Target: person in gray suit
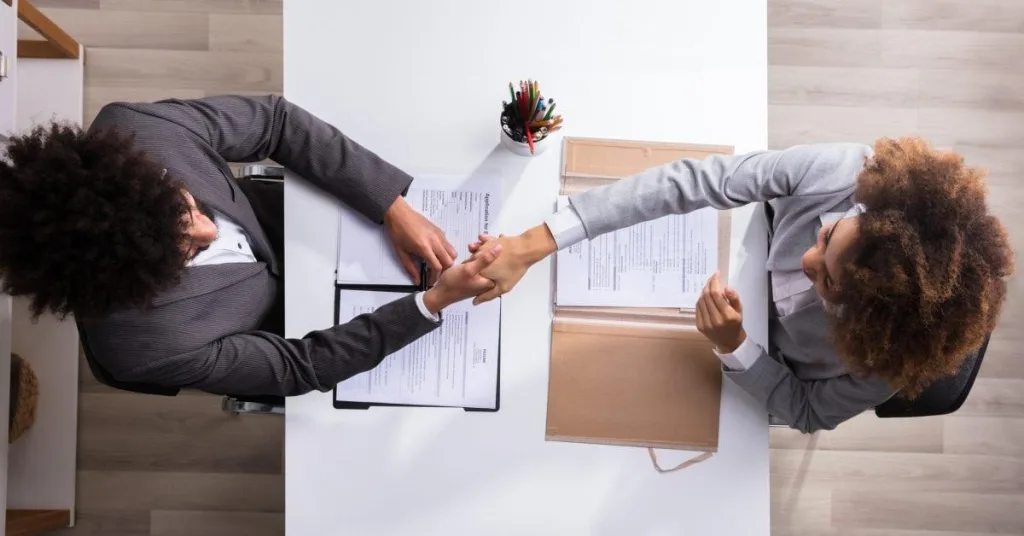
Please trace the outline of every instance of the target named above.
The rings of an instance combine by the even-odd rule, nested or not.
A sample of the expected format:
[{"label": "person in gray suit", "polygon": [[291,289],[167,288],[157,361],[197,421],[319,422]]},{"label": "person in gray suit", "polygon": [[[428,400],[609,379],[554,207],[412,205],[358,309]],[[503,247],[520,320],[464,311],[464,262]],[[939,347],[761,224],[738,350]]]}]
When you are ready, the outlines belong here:
[{"label": "person in gray suit", "polygon": [[957,372],[967,352],[978,347],[996,324],[1012,269],[1012,253],[1004,227],[987,211],[983,171],[965,166],[960,156],[935,151],[920,139],[880,140],[873,146],[834,143],[797,146],[785,150],[681,160],[570,197],[570,206],[519,236],[482,237],[469,251],[478,253],[503,244],[503,256],[481,273],[496,282],[495,288],[474,300],[481,303],[511,290],[529,267],[560,248],[644,221],[708,207],[723,210],[763,201],[770,228],[768,264],[772,295],[768,349],[747,338],[742,326],[742,297],[712,276],[697,305],[697,328],[715,344],[726,375],[767,408],[767,412],[805,433],[831,428],[895,395],[912,397],[937,378]]},{"label": "person in gray suit", "polygon": [[[34,313],[74,314],[96,360],[116,381],[204,390],[216,394],[286,396],[333,388],[338,382],[379,365],[383,358],[439,327],[441,309],[494,286],[478,272],[498,256],[490,255],[475,262],[451,267],[455,252],[441,231],[403,201],[413,179],[318,118],[280,97],[223,96],[194,100],[170,100],[153,103],[116,103],[103,107],[87,132],[73,125],[51,124],[11,138],[7,161],[0,160],[0,277],[5,292],[30,298]],[[405,297],[339,326],[295,338],[283,337],[283,195],[279,185],[276,191],[235,179],[227,162],[248,162],[273,159],[385,228],[412,278],[419,279],[418,258],[427,263],[438,282],[430,290]]]}]

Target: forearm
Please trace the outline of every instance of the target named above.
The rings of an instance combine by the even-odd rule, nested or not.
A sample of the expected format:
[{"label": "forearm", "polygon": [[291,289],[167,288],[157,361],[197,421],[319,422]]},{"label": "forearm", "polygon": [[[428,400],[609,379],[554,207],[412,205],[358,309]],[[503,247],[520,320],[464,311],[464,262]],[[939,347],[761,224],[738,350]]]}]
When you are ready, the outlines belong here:
[{"label": "forearm", "polygon": [[871,151],[869,147],[857,144],[816,144],[799,146],[780,151],[763,151],[734,156],[712,156],[702,159],[682,159],[570,197],[570,202],[579,215],[589,238],[671,214],[687,213],[707,207],[723,210],[789,196],[816,196],[851,192],[856,184],[856,179]]},{"label": "forearm", "polygon": [[218,394],[295,396],[312,391],[328,391],[338,383],[375,367],[386,357],[437,328],[440,324],[427,319],[418,308],[412,295],[384,305],[371,314],[361,315],[344,324],[311,333],[300,339],[287,339],[265,332],[254,332],[230,336],[207,348],[202,359],[191,359],[167,370],[178,370],[176,378],[166,378],[171,384],[194,388]]},{"label": "forearm", "polygon": [[[728,355],[721,356],[725,367],[725,375],[737,384],[756,400],[763,404],[769,414],[782,420],[792,427],[806,433],[833,429],[841,423],[883,402],[892,395],[893,390],[878,378],[862,379],[847,375],[820,380],[800,380],[788,367],[772,358],[757,343],[747,342],[744,346],[754,346],[754,356],[744,355],[744,348],[739,349],[734,356]],[[747,367],[742,370],[729,369],[730,364]]]},{"label": "forearm", "polygon": [[385,212],[398,196],[405,192],[412,180],[410,176],[347,137],[336,128],[300,107],[278,96],[248,97],[231,95],[188,100],[169,100],[156,103],[131,105],[133,109],[164,118],[185,128],[206,141],[221,157],[230,162],[244,162],[271,159],[284,166],[376,222],[381,222]]},{"label": "forearm", "polygon": [[315,185],[342,201],[374,222],[382,222],[386,211],[396,199],[407,191],[413,178],[346,136],[333,126],[321,120],[300,107],[280,98],[277,105],[280,110],[275,115],[281,118],[278,122],[281,130],[280,141],[271,157],[294,171]]},{"label": "forearm", "polygon": [[570,202],[581,218],[589,238],[671,214],[687,213],[703,208],[728,209],[786,193],[788,185],[775,179],[773,172],[779,152],[760,152],[737,156],[712,156],[702,159],[683,159],[650,169],[633,176],[571,196]]}]

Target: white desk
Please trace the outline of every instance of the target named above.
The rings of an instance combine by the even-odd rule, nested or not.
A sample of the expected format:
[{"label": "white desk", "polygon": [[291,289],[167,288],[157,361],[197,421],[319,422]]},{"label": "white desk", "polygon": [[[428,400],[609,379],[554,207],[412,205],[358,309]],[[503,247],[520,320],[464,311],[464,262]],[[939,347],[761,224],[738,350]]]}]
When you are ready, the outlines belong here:
[{"label": "white desk", "polygon": [[[717,0],[551,1],[533,4],[532,15],[511,16],[512,3],[464,0],[344,2],[289,1],[284,5],[285,95],[410,173],[498,170],[503,176],[504,206],[499,222],[505,232],[520,232],[552,212],[558,187],[559,146],[534,159],[516,156],[497,146],[500,102],[508,99],[507,82],[535,77],[566,118],[566,135],[729,144],[741,152],[766,147],[766,6],[764,0]],[[724,382],[719,452],[710,460],[674,474],[656,474],[644,449],[544,442],[549,343],[550,263],[536,266],[503,301],[501,407],[498,413],[466,413],[457,409],[376,408],[366,411],[334,411],[330,393],[315,393],[288,400],[286,434],[286,524],[289,535],[351,534],[358,535],[692,534],[767,535],[769,531],[768,435],[765,412],[728,380]],[[287,333],[294,338],[330,325],[333,312],[332,284],[336,249],[334,202],[295,179],[286,183]],[[753,205],[734,213],[732,279],[743,295],[748,333],[761,343],[767,338],[766,316],[750,312],[767,311],[766,234]],[[510,20],[530,20],[545,30],[519,33],[537,38],[527,51],[507,38]],[[661,451],[664,465],[686,458],[688,453]]]}]

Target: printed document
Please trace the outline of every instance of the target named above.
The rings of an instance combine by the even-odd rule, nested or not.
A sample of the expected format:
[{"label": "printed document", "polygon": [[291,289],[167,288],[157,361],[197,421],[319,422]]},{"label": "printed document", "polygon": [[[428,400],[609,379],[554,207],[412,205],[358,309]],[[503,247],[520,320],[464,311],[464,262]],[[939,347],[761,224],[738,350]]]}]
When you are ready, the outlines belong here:
[{"label": "printed document", "polygon": [[[338,384],[335,395],[337,401],[496,409],[497,403],[500,314],[500,299],[474,306],[467,300],[445,308],[442,326],[387,357],[377,367]],[[402,293],[350,290],[340,290],[338,323],[346,323],[361,314],[369,313],[390,302],[406,295]]]},{"label": "printed document", "polygon": [[[556,260],[556,304],[560,306],[673,307],[693,309],[705,283],[718,268],[718,213],[708,208],[684,215],[671,215],[599,236],[593,240],[585,240],[558,252]],[[559,198],[559,209],[569,205],[565,196]]]},{"label": "printed document", "polygon": [[[458,263],[469,255],[465,247],[476,240],[480,233],[497,234],[497,222],[500,209],[501,189],[500,177],[496,175],[483,175],[474,177],[428,176],[415,178],[405,198],[406,202],[442,230],[457,252]],[[403,267],[383,226],[370,221],[347,206],[341,206],[337,271],[337,284],[412,285],[413,281]]]}]

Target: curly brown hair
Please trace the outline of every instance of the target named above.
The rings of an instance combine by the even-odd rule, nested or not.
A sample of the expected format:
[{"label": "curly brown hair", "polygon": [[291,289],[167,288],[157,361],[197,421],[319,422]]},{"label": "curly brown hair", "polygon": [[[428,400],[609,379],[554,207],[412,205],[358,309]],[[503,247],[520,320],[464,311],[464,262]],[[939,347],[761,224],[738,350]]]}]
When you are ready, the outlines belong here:
[{"label": "curly brown hair", "polygon": [[858,374],[878,374],[909,399],[917,396],[932,381],[958,372],[966,355],[979,346],[995,325],[1007,292],[1006,278],[1013,272],[1013,255],[1004,226],[988,211],[984,170],[965,166],[962,156],[936,151],[920,138],[880,139],[875,145],[875,152],[858,178],[855,198],[867,208],[858,218],[858,236],[844,257],[836,309],[830,313],[833,343],[846,366]]},{"label": "curly brown hair", "polygon": [[133,147],[132,139],[112,130],[84,131],[78,126],[54,122],[10,139],[7,162],[0,160],[0,287],[10,295],[30,297],[32,311],[37,315],[48,311],[63,317],[70,313],[82,317],[102,316],[119,309],[145,307],[158,292],[176,283],[185,264],[186,220],[182,217],[190,211],[181,185],[166,177],[163,168]]}]

